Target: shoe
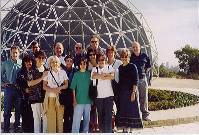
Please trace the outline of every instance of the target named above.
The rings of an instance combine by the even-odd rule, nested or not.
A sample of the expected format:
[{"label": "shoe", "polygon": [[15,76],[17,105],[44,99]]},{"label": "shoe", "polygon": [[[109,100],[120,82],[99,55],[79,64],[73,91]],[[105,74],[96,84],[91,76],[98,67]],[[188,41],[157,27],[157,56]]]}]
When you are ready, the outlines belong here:
[{"label": "shoe", "polygon": [[10,131],[8,130],[4,130],[3,133],[10,133]]},{"label": "shoe", "polygon": [[20,131],[20,127],[15,127],[14,129],[14,133],[19,133]]},{"label": "shoe", "polygon": [[142,119],[144,120],[142,121],[150,121],[152,120],[147,117]]}]

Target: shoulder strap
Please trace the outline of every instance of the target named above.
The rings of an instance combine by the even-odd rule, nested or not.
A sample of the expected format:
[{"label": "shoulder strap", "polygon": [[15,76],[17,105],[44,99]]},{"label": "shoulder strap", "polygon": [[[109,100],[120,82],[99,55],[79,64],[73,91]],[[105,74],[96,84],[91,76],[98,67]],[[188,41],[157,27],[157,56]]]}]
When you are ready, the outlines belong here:
[{"label": "shoulder strap", "polygon": [[112,65],[112,67],[113,67],[116,61],[116,58],[114,62]]},{"label": "shoulder strap", "polygon": [[[98,84],[98,79],[96,79],[96,87]],[[98,74],[98,67],[96,67],[97,71]]]},{"label": "shoulder strap", "polygon": [[59,86],[56,80],[51,71],[50,72],[57,85],[59,88]]}]

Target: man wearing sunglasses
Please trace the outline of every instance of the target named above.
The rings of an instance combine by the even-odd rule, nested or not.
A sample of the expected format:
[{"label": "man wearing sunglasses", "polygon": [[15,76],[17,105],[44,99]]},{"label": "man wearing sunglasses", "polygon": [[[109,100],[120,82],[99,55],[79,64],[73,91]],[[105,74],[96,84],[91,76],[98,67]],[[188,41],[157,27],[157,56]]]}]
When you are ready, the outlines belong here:
[{"label": "man wearing sunglasses", "polygon": [[95,35],[93,35],[90,40],[90,45],[87,49],[87,50],[90,49],[96,50],[97,55],[100,54],[105,54],[105,50],[104,49],[100,47],[99,42],[99,37]]}]

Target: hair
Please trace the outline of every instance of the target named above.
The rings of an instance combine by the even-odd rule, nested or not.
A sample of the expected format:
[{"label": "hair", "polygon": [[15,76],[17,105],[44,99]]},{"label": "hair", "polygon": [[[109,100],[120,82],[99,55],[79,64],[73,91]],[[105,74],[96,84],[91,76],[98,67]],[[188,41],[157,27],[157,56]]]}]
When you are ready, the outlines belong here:
[{"label": "hair", "polygon": [[46,56],[45,52],[40,50],[40,51],[35,52],[34,56],[36,57],[34,58],[38,58],[40,56],[46,57]]},{"label": "hair", "polygon": [[31,44],[31,47],[35,46],[37,43],[40,48],[40,45],[37,41],[33,41]]},{"label": "hair", "polygon": [[99,54],[97,57],[97,62],[99,62],[100,57],[103,57],[105,60],[107,58],[105,54]]},{"label": "hair", "polygon": [[95,49],[89,48],[88,47],[87,55],[87,59],[90,60],[89,57],[89,55],[91,52],[97,55],[97,51]]},{"label": "hair", "polygon": [[124,48],[121,50],[120,57],[124,55],[130,57],[131,57],[131,54],[129,50],[130,49]]},{"label": "hair", "polygon": [[139,45],[141,47],[140,43],[136,41],[134,41],[133,43],[132,41],[132,46],[135,44]]},{"label": "hair", "polygon": [[90,39],[90,42],[92,38],[97,38],[99,43],[100,41],[100,37],[97,35],[92,35]]},{"label": "hair", "polygon": [[82,43],[76,43],[74,47],[76,47],[76,45],[81,45],[82,48]]},{"label": "hair", "polygon": [[15,50],[17,49],[20,53],[20,48],[18,46],[14,45],[12,47],[11,45],[10,51]]},{"label": "hair", "polygon": [[108,46],[106,50],[106,54],[108,54],[109,51],[114,51],[115,55],[116,53],[116,47],[113,45],[109,45],[111,46]]},{"label": "hair", "polygon": [[73,60],[75,58],[71,55],[70,54],[66,55],[64,59],[65,61],[69,58]]},{"label": "hair", "polygon": [[25,62],[32,61],[33,64],[34,62],[34,61],[29,55],[25,55],[22,60],[22,66],[21,70],[23,71],[27,71],[25,64]]},{"label": "hair", "polygon": [[61,42],[57,42],[54,44],[54,48],[56,48],[57,45],[61,45],[64,50],[64,47],[62,43]]},{"label": "hair", "polygon": [[51,64],[50,66],[52,60],[55,59],[59,64],[60,66],[61,63],[59,59],[56,55],[51,56],[49,57],[47,62],[50,68]]},{"label": "hair", "polygon": [[80,61],[78,65],[78,69],[80,69],[80,66],[82,62],[85,62],[86,64],[86,71],[88,67],[87,59],[83,57],[80,59]]}]

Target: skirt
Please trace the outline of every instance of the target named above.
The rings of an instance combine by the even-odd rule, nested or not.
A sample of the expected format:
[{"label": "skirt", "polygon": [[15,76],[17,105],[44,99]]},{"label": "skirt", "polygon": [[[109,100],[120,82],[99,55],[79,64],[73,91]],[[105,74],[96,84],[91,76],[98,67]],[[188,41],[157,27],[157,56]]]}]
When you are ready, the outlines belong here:
[{"label": "skirt", "polygon": [[143,124],[141,116],[141,113],[139,105],[138,93],[137,92],[135,101],[131,102],[131,91],[123,90],[125,91],[121,91],[117,94],[119,94],[118,98],[118,107],[119,107],[117,112],[116,119],[116,125],[117,127],[134,128],[143,128]]}]

